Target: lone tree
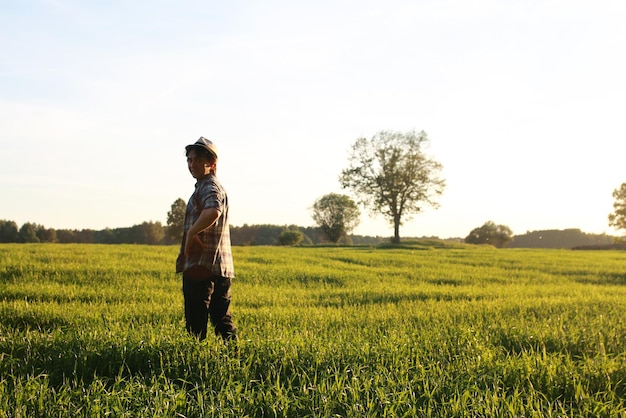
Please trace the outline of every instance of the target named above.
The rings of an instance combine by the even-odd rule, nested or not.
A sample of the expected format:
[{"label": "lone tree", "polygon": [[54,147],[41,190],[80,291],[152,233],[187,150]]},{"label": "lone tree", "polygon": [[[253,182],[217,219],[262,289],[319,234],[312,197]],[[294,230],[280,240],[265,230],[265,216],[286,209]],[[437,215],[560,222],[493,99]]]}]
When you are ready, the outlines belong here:
[{"label": "lone tree", "polygon": [[614,212],[608,215],[609,226],[613,227],[618,230],[626,230],[626,182],[623,182],[619,188],[613,191],[612,195],[615,200],[614,205],[613,203]]},{"label": "lone tree", "polygon": [[360,211],[356,203],[349,196],[334,193],[330,193],[319,198],[314,204],[312,209],[313,211],[312,217],[328,240],[336,244],[342,238],[351,232],[360,223]]},{"label": "lone tree", "polygon": [[426,133],[411,131],[405,133],[388,131],[381,131],[370,139],[360,138],[353,144],[349,160],[350,166],[342,171],[340,178],[342,187],[351,189],[361,203],[373,214],[382,214],[394,227],[393,243],[400,243],[399,229],[404,220],[410,220],[411,215],[421,212],[425,204],[435,208],[439,206],[434,200],[435,196],[441,195],[445,186],[445,181],[438,176],[443,166],[423,153],[429,141]]},{"label": "lone tree", "polygon": [[176,242],[180,242],[182,240],[184,221],[186,209],[186,204],[184,200],[178,197],[173,203],[170,210],[167,215],[167,236],[171,239]]},{"label": "lone tree", "polygon": [[465,239],[465,243],[476,244],[490,244],[498,248],[502,248],[512,241],[513,237],[513,232],[508,226],[502,225],[496,225],[493,221],[489,221],[480,227],[473,229]]}]

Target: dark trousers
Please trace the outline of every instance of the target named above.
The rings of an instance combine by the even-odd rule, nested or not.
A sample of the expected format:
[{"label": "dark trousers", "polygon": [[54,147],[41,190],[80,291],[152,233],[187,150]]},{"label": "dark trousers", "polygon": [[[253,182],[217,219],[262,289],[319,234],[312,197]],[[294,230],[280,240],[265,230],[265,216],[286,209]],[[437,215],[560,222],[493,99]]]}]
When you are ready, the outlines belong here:
[{"label": "dark trousers", "polygon": [[217,277],[197,278],[197,275],[183,273],[183,284],[184,306],[187,331],[201,340],[205,339],[207,334],[208,319],[210,318],[216,335],[220,335],[225,340],[236,340],[236,329],[229,308],[231,300],[230,290],[231,284],[231,278]]}]

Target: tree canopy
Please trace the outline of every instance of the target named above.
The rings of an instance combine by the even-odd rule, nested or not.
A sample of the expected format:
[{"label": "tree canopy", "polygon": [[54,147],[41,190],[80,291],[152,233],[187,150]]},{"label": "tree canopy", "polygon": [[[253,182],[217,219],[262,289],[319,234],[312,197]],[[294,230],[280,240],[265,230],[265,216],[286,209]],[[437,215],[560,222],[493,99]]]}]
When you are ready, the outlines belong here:
[{"label": "tree canopy", "polygon": [[614,190],[612,195],[615,200],[614,205],[613,203],[614,213],[609,214],[608,218],[609,222],[609,226],[613,227],[618,230],[624,230],[626,233],[626,182],[623,182],[620,187]]},{"label": "tree canopy", "polygon": [[278,240],[279,245],[286,246],[295,246],[301,243],[305,235],[298,229],[286,229],[280,233]]},{"label": "tree canopy", "polygon": [[181,198],[177,198],[172,204],[170,210],[167,214],[167,235],[172,241],[177,242],[181,242],[183,233],[184,222],[186,209],[186,202]]},{"label": "tree canopy", "polygon": [[404,132],[382,131],[370,138],[358,138],[352,146],[348,169],[343,170],[340,176],[341,187],[350,189],[357,196],[358,202],[364,205],[373,214],[382,214],[394,227],[393,243],[400,243],[399,229],[403,222],[410,219],[411,215],[421,212],[424,206],[439,207],[435,198],[443,193],[446,181],[439,177],[443,165],[424,154],[424,149],[430,142],[424,130],[418,133],[414,131]]},{"label": "tree canopy", "polygon": [[18,227],[15,221],[4,220],[0,220],[0,242],[5,243],[14,242],[18,242],[19,236]]},{"label": "tree canopy", "polygon": [[312,208],[313,212],[312,216],[314,220],[328,240],[333,243],[337,243],[342,238],[351,232],[360,223],[360,211],[357,205],[349,196],[334,193],[330,193],[316,200]]},{"label": "tree canopy", "polygon": [[513,232],[508,226],[502,225],[497,225],[492,221],[488,221],[480,227],[473,229],[465,239],[465,243],[476,244],[490,244],[498,248],[502,248],[513,240]]},{"label": "tree canopy", "polygon": [[27,243],[40,242],[39,236],[38,238],[37,233],[38,225],[31,223],[24,223],[20,229],[18,234],[20,242]]}]

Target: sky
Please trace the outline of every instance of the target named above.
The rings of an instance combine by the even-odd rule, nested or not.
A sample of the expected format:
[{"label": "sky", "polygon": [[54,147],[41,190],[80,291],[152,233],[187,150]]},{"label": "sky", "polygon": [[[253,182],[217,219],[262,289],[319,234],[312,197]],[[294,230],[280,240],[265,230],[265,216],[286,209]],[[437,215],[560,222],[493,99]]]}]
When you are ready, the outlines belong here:
[{"label": "sky", "polygon": [[[538,230],[580,228],[583,232],[617,234],[608,225],[607,215],[613,211],[613,191],[626,181],[626,53],[626,2],[619,0],[475,0],[316,0],[152,1],[0,0],[0,219],[34,223],[57,229],[97,229],[127,227],[149,221],[165,223],[173,201],[190,198],[195,182],[187,170],[184,147],[204,135],[219,146],[218,176],[229,194],[231,225],[258,224],[314,226],[310,210],[316,200],[328,193],[352,194],[340,186],[339,175],[348,165],[350,146],[360,137],[370,138],[380,131],[426,131],[431,144],[424,152],[443,166],[441,174],[447,185],[437,208],[429,208],[403,221],[400,237],[464,237],[487,221],[509,226],[516,235]],[[356,235],[393,236],[393,228],[385,219],[364,210]]]}]

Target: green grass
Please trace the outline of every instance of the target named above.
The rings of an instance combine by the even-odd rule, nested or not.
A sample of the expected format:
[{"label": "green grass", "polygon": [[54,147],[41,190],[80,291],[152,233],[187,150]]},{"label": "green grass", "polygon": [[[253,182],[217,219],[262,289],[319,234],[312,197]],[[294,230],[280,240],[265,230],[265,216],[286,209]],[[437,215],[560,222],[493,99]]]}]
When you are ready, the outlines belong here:
[{"label": "green grass", "polygon": [[214,337],[198,343],[184,332],[180,277],[173,273],[176,247],[36,244],[0,244],[0,417],[84,416],[89,417],[223,417],[332,417],[400,417],[404,416],[461,417],[626,417],[626,251],[498,250],[424,241],[403,244],[399,247],[318,247],[314,248],[234,247],[237,275],[233,287],[233,313],[241,335],[238,352]]}]

